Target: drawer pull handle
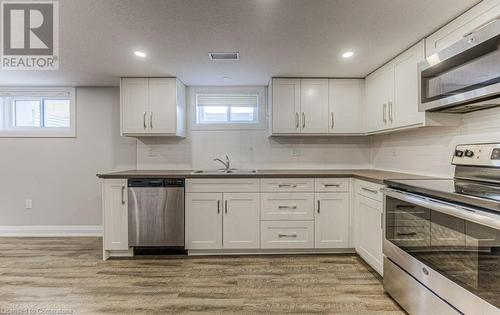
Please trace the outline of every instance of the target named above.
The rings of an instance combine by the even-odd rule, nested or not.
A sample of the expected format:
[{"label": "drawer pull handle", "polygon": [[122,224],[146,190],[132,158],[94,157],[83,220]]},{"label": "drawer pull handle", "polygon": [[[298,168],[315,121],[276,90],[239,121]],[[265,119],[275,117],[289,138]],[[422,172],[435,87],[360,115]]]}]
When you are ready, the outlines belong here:
[{"label": "drawer pull handle", "polygon": [[324,187],[340,187],[340,184],[324,184]]},{"label": "drawer pull handle", "polygon": [[378,192],[376,190],[367,188],[366,187],[362,187],[363,190],[366,191],[371,192],[369,193],[377,194]]},{"label": "drawer pull handle", "polygon": [[397,235],[400,236],[415,236],[418,234],[415,232],[399,233],[398,231]]},{"label": "drawer pull handle", "polygon": [[278,184],[279,189],[280,188],[287,187],[295,188],[298,186],[295,184]]},{"label": "drawer pull handle", "polygon": [[297,236],[297,234],[278,234],[278,237],[281,238],[285,238],[289,237],[296,238]]},{"label": "drawer pull handle", "polygon": [[278,209],[297,209],[297,206],[278,206]]}]

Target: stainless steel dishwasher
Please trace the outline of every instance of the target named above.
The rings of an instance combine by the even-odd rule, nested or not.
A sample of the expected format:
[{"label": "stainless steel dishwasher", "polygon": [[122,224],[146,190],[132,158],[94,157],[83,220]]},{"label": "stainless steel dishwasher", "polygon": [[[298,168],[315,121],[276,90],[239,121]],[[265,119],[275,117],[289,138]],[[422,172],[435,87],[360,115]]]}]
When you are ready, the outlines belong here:
[{"label": "stainless steel dishwasher", "polygon": [[138,178],[128,180],[128,224],[129,246],[136,247],[158,247],[176,249],[184,249],[184,179],[160,178]]}]

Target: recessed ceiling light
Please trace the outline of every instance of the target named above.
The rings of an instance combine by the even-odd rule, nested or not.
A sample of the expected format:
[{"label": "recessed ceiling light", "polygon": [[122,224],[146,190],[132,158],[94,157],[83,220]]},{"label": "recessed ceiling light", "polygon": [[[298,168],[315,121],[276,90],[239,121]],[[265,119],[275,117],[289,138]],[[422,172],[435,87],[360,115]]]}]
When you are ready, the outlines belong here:
[{"label": "recessed ceiling light", "polygon": [[352,51],[346,51],[348,52],[344,52],[342,55],[343,58],[351,58],[354,54],[354,52]]},{"label": "recessed ceiling light", "polygon": [[134,51],[134,55],[141,58],[145,58],[146,57],[146,53],[142,51]]}]

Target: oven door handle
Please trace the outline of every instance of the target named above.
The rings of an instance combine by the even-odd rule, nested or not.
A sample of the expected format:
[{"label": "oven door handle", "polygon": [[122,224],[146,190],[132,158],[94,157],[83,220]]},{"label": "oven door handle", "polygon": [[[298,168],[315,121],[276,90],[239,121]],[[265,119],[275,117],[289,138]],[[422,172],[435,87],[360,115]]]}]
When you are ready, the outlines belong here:
[{"label": "oven door handle", "polygon": [[457,205],[439,200],[397,190],[389,188],[381,188],[382,192],[387,196],[419,206],[456,217],[495,229],[500,231],[500,216],[492,213],[484,212],[471,208]]}]

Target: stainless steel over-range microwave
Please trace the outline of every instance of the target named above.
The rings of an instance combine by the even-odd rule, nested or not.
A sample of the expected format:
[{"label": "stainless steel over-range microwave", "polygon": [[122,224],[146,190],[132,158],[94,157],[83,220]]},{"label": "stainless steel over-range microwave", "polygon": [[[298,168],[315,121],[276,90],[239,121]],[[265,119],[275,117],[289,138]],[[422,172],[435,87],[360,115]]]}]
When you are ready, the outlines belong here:
[{"label": "stainless steel over-range microwave", "polygon": [[500,106],[500,20],[493,20],[471,33],[455,44],[435,54],[428,57],[423,61],[419,63],[418,69],[419,77],[419,111],[437,111],[461,113]]}]

